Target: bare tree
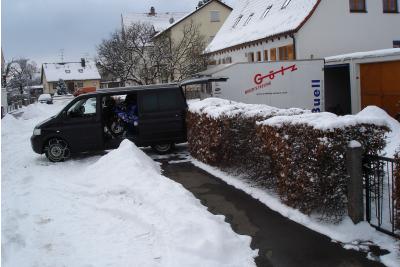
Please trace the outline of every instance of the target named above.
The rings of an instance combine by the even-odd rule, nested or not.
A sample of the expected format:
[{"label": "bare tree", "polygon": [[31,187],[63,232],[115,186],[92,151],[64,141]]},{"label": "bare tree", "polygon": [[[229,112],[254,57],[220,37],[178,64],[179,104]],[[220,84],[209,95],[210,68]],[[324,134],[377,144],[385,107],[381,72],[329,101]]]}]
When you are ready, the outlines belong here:
[{"label": "bare tree", "polygon": [[129,81],[139,84],[148,84],[153,82],[155,78],[155,65],[158,65],[153,61],[157,58],[153,56],[152,51],[153,52],[151,39],[155,32],[153,27],[149,24],[135,23],[123,30],[117,30],[112,34],[110,39],[103,40],[97,49],[98,53],[97,61],[101,71],[104,72],[109,73],[113,76],[120,79],[122,83]]},{"label": "bare tree", "polygon": [[3,85],[9,88],[18,88],[20,93],[23,94],[23,90],[25,86],[33,85],[37,82],[35,76],[35,72],[36,74],[38,69],[35,62],[31,62],[25,58],[21,58],[19,59],[10,61],[6,64],[4,72],[4,77]]},{"label": "bare tree", "polygon": [[205,46],[204,38],[200,34],[198,27],[192,22],[185,26],[182,32],[182,38],[178,41],[172,39],[169,32],[163,33],[158,36],[154,37],[155,33],[153,25],[139,23],[135,23],[123,30],[116,31],[112,34],[110,39],[104,40],[98,47],[98,65],[101,71],[120,79],[122,83],[129,81],[139,84],[150,84],[160,81],[173,81],[182,79],[200,70],[204,69],[205,65],[205,59],[201,54]]},{"label": "bare tree", "polygon": [[170,81],[174,81],[181,80],[205,69],[207,65],[207,58],[202,54],[206,45],[204,36],[200,34],[199,25],[197,25],[191,20],[190,22],[185,24],[179,38],[172,39],[170,32],[165,32],[159,37],[155,38],[155,43],[161,42],[163,48],[162,53],[168,55],[165,57],[166,61],[166,70],[168,73]]}]

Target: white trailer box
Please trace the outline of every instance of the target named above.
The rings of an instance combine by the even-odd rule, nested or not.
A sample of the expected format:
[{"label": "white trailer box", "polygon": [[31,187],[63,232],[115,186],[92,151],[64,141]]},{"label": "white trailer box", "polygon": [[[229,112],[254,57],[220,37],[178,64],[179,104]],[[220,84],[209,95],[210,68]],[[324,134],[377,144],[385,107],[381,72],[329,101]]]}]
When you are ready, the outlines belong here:
[{"label": "white trailer box", "polygon": [[314,112],[320,112],[325,110],[324,101],[324,60],[298,60],[294,61],[285,61],[250,63],[239,63],[227,65],[223,65],[210,69],[199,74],[200,76],[223,77],[228,77],[227,82],[212,82],[212,96],[252,104],[264,104],[280,108],[290,108],[294,107],[312,110]]}]

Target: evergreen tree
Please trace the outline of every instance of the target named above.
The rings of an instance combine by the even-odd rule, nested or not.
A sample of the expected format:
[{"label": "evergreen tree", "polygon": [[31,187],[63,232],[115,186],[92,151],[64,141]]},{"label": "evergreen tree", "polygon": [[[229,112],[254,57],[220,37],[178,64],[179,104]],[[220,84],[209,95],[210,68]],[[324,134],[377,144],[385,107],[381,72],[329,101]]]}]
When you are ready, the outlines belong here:
[{"label": "evergreen tree", "polygon": [[57,94],[60,95],[66,95],[68,93],[66,84],[64,80],[60,79],[59,80],[57,84]]}]

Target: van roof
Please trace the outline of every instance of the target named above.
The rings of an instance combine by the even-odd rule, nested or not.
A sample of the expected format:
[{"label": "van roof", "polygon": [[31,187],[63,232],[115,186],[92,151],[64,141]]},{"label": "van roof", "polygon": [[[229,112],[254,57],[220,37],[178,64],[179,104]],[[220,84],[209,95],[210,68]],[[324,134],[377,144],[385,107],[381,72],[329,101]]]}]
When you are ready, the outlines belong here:
[{"label": "van roof", "polygon": [[153,90],[164,89],[170,89],[179,88],[179,85],[175,83],[171,83],[167,84],[144,85],[128,87],[104,88],[106,89],[97,89],[97,91],[88,93],[84,95],[111,94],[125,93],[143,91]]}]

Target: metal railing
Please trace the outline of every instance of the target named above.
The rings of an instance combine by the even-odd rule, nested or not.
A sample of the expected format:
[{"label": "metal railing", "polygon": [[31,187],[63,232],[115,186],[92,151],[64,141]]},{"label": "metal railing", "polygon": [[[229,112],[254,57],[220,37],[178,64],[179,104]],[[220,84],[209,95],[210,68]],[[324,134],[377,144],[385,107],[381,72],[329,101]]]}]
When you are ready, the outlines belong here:
[{"label": "metal railing", "polygon": [[380,231],[395,237],[400,238],[400,231],[395,228],[400,223],[396,221],[396,216],[399,211],[396,206],[396,200],[394,196],[395,188],[395,182],[394,173],[395,169],[400,167],[396,165],[395,159],[378,156],[366,155],[363,160],[363,173],[365,188],[365,197],[366,219],[373,227]]}]

